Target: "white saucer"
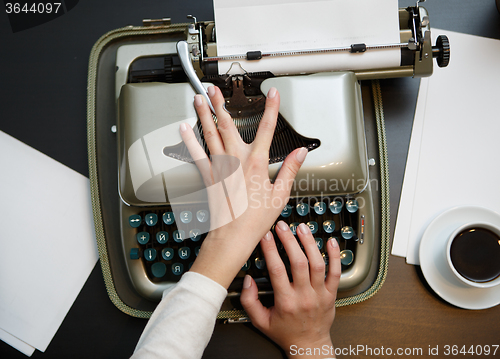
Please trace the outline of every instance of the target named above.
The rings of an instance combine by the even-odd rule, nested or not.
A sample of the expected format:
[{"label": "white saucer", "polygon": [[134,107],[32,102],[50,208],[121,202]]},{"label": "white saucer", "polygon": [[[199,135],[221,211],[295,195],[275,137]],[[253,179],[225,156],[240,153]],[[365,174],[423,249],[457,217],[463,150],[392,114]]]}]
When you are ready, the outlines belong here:
[{"label": "white saucer", "polygon": [[421,269],[426,280],[432,289],[442,298],[455,306],[467,309],[483,309],[492,307],[500,304],[500,285],[489,288],[477,288],[468,286],[460,281],[453,273],[447,263],[446,254],[446,245],[448,238],[456,228],[464,224],[472,222],[489,222],[500,227],[500,215],[497,213],[482,207],[455,207],[443,213],[433,220],[425,231],[420,244],[419,252]]}]

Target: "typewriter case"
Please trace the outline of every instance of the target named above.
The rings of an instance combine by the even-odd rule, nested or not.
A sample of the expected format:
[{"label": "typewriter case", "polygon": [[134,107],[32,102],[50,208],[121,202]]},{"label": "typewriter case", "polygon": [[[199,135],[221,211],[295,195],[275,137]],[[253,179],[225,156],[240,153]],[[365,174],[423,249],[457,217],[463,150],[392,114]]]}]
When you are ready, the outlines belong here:
[{"label": "typewriter case", "polygon": [[[190,24],[170,24],[168,21],[153,25],[121,28],[104,35],[95,44],[90,57],[87,106],[89,167],[94,219],[101,266],[107,290],[111,300],[123,312],[136,317],[148,318],[156,306],[158,301],[149,300],[138,294],[129,276],[123,253],[121,238],[121,212],[120,208],[123,204],[119,193],[117,136],[116,131],[118,106],[117,102],[116,83],[117,76],[123,76],[116,64],[117,53],[119,48],[125,45],[146,44],[153,46],[167,42],[174,44],[186,38],[186,30]],[[367,156],[371,163],[367,169],[369,178],[379,187],[372,189],[372,195],[374,243],[373,254],[366,278],[354,287],[347,290],[339,291],[336,306],[343,306],[358,303],[371,297],[380,289],[386,277],[389,249],[389,201],[388,174],[381,97],[377,80],[361,82],[361,88]],[[234,321],[246,316],[240,305],[238,296],[228,296],[222,307],[219,318]],[[262,301],[272,305],[272,295],[262,295]],[[359,74],[360,79],[368,78],[365,74]]]}]

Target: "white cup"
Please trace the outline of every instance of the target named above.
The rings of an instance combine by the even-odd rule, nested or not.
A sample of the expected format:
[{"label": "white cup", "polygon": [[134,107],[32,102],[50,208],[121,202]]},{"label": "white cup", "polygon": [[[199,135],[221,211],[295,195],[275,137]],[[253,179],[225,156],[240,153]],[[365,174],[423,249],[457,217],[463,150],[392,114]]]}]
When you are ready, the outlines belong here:
[{"label": "white cup", "polygon": [[[476,281],[465,278],[456,268],[452,260],[451,247],[458,235],[468,230],[479,229],[483,229],[488,230],[498,237],[498,246],[499,251],[492,251],[488,252],[488,256],[494,253],[500,253],[500,227],[493,224],[484,222],[474,222],[465,224],[456,229],[449,237],[446,248],[447,263],[454,274],[460,281],[470,286],[480,288],[488,288],[500,285],[500,275],[496,276],[495,278],[488,281]],[[500,266],[500,256],[493,261],[492,261],[491,265],[495,265]],[[461,253],[460,255],[465,261],[468,253]],[[476,251],[476,248],[472,249]],[[477,249],[480,251],[481,252],[481,249]],[[458,260],[457,265],[458,267]]]}]

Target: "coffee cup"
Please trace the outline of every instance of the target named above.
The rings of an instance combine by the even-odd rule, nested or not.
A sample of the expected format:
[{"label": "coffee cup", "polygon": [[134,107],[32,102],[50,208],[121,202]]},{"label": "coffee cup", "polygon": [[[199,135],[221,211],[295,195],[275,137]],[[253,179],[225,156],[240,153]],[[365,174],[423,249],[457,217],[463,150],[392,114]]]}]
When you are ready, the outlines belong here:
[{"label": "coffee cup", "polygon": [[479,223],[466,223],[455,230],[449,237],[446,249],[447,263],[456,277],[462,282],[470,286],[480,288],[488,288],[500,285],[500,227],[487,222]]}]

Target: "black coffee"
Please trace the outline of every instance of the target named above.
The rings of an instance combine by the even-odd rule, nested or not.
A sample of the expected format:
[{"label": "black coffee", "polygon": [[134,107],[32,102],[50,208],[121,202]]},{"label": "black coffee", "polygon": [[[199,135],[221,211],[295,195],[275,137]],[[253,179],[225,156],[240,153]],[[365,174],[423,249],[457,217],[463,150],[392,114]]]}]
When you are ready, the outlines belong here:
[{"label": "black coffee", "polygon": [[500,237],[489,230],[480,228],[465,230],[457,235],[453,241],[450,250],[451,260],[457,272],[470,281],[479,282],[488,282],[500,276]]}]

